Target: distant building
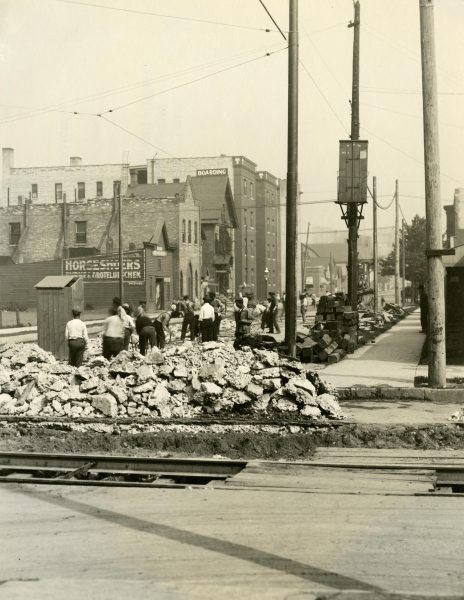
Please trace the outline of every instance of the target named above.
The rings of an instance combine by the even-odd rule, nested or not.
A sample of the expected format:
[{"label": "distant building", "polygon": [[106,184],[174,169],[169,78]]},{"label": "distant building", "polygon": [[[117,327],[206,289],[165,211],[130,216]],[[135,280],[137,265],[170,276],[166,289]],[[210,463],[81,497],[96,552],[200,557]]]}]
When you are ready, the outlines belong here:
[{"label": "distant building", "polygon": [[89,165],[82,164],[82,157],[70,157],[70,164],[65,166],[25,167],[14,167],[14,148],[2,148],[2,181],[0,206],[15,206],[28,203],[33,204],[57,204],[84,201],[90,199],[109,198],[113,197],[114,183],[121,182],[121,194],[125,193],[127,187],[129,175],[129,164],[111,164]]}]

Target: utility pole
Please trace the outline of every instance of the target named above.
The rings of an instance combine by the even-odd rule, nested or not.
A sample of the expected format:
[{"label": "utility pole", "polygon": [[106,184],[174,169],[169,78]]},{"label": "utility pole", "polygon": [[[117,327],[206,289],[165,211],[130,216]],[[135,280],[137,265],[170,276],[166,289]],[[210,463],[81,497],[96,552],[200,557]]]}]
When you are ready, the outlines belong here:
[{"label": "utility pole", "polygon": [[375,175],[373,178],[373,195],[372,193],[373,201],[373,256],[374,288],[374,311],[379,312],[380,308],[379,304],[378,281],[378,247],[377,224],[377,183]]},{"label": "utility pole", "polygon": [[123,303],[124,290],[123,269],[123,245],[122,222],[122,207],[121,188],[121,184],[119,181],[115,183],[114,188],[114,192],[117,196],[118,200],[118,225],[119,247],[119,297]]},{"label": "utility pole", "polygon": [[395,303],[400,305],[400,284],[399,280],[400,276],[400,261],[399,238],[399,183],[396,179],[395,196],[395,277],[394,281],[395,285]]},{"label": "utility pole", "polygon": [[288,137],[287,160],[287,194],[286,223],[286,292],[285,315],[285,339],[289,356],[296,357],[296,316],[297,312],[296,287],[296,275],[295,271],[296,261],[297,227],[298,170],[298,38],[298,0],[289,0],[289,32],[288,55]]},{"label": "utility pole", "polygon": [[406,265],[406,223],[403,217],[402,222],[402,275],[403,273],[402,282],[402,300],[404,306],[406,303],[405,289],[406,287],[406,277],[405,273]]},{"label": "utility pole", "polygon": [[[350,137],[352,141],[359,140],[360,119],[359,118],[359,88],[360,66],[360,4],[358,0],[354,4],[354,20],[350,25],[354,31],[353,54],[352,81],[351,118],[351,133]],[[348,228],[348,294],[353,311],[357,309],[358,299],[358,254],[357,245],[358,233],[357,204],[351,203],[347,206]]]},{"label": "utility pole", "polygon": [[301,290],[304,291],[306,286],[306,263],[308,250],[309,238],[310,226],[310,222],[308,222],[307,225],[305,248],[303,258],[302,281]]},{"label": "utility pole", "polygon": [[445,325],[444,280],[444,270],[442,256],[441,212],[440,165],[437,96],[434,32],[433,0],[419,0],[420,15],[422,81],[425,175],[426,217],[426,251],[428,267],[428,379],[430,388],[446,388],[446,348]]}]

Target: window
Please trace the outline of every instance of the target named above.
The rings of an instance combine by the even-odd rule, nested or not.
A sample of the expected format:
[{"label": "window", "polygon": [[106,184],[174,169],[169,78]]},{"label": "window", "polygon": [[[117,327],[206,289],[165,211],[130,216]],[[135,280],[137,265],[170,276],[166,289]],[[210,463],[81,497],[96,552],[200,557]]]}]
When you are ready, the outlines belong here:
[{"label": "window", "polygon": [[31,194],[32,198],[38,198],[38,184],[32,184],[31,187]]},{"label": "window", "polygon": [[191,244],[192,242],[192,233],[191,220],[189,220],[188,223],[188,243]]},{"label": "window", "polygon": [[247,193],[247,181],[244,177],[243,184],[243,192],[245,196]]},{"label": "window", "polygon": [[266,230],[269,235],[270,232],[270,219],[271,218],[267,217],[266,226]]},{"label": "window", "polygon": [[247,211],[248,210],[244,209],[243,218],[244,225],[246,228],[247,222]]},{"label": "window", "polygon": [[269,204],[270,198],[270,193],[268,189],[266,192],[266,204]]},{"label": "window", "polygon": [[76,244],[86,244],[87,242],[87,221],[77,221],[75,222],[76,230],[75,228],[76,234]]},{"label": "window", "polygon": [[254,241],[252,238],[250,241],[250,256],[254,257]]},{"label": "window", "polygon": [[129,249],[130,251],[134,251],[136,248],[136,244],[132,242],[130,242],[129,245]]},{"label": "window", "polygon": [[196,269],[195,274],[195,295],[197,298],[199,294],[198,283],[198,272]]},{"label": "window", "polygon": [[250,273],[250,283],[254,283],[255,278],[254,273],[254,268],[251,268]]},{"label": "window", "polygon": [[185,243],[186,241],[186,221],[184,220],[182,220],[182,242]]},{"label": "window", "polygon": [[184,294],[184,286],[183,275],[183,271],[180,271],[180,296],[183,296]]},{"label": "window", "polygon": [[55,202],[61,201],[63,197],[62,186],[62,184],[60,183],[55,183]]},{"label": "window", "polygon": [[96,197],[103,197],[103,182],[99,181],[97,181],[96,184]]},{"label": "window", "polygon": [[194,223],[194,244],[198,244],[198,225],[196,221]]},{"label": "window", "polygon": [[173,183],[180,183],[180,179],[178,178],[174,178],[173,181]]},{"label": "window", "polygon": [[272,221],[271,233],[275,233],[276,232],[275,227],[275,222],[273,218]]},{"label": "window", "polygon": [[253,199],[253,187],[254,187],[252,182],[250,182],[250,198]]},{"label": "window", "polygon": [[85,183],[83,182],[78,182],[77,186],[78,186],[77,192],[77,196],[79,200],[81,200],[85,199]]},{"label": "window", "polygon": [[253,227],[254,227],[254,211],[250,211],[250,226]]},{"label": "window", "polygon": [[276,257],[275,246],[273,243],[272,248],[272,258],[275,259]]},{"label": "window", "polygon": [[270,244],[267,244],[267,257],[269,260],[270,256]]},{"label": "window", "polygon": [[19,222],[15,222],[17,223],[10,223],[9,226],[9,244],[12,245],[18,245],[20,239],[21,233],[21,226]]},{"label": "window", "polygon": [[163,178],[161,178],[157,180],[157,183],[160,184],[165,184],[166,182],[167,181]]}]

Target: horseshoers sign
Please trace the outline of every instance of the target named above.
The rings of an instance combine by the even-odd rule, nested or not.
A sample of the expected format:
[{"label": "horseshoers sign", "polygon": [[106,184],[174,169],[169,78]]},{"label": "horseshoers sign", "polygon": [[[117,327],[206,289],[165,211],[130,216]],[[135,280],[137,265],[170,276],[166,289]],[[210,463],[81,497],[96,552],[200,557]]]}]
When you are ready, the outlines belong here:
[{"label": "horseshoers sign", "polygon": [[[106,281],[110,282],[119,280],[119,257],[117,253],[103,254],[84,257],[63,259],[63,275],[82,276],[86,282]],[[139,282],[144,281],[145,277],[144,264],[144,255],[143,251],[130,251],[123,253],[123,277],[125,281]]]}]

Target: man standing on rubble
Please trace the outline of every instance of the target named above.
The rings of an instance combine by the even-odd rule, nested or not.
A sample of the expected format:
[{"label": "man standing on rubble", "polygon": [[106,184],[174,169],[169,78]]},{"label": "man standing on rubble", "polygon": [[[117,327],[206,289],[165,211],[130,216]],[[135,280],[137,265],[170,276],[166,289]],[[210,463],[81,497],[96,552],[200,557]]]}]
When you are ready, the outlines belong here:
[{"label": "man standing on rubble", "polygon": [[172,315],[175,309],[175,305],[173,310],[171,307],[171,311],[166,311],[161,313],[153,320],[153,324],[156,330],[157,338],[157,344],[160,349],[164,348],[166,341],[166,332],[171,336],[171,331],[169,326]]},{"label": "man standing on rubble", "polygon": [[208,295],[204,300],[203,304],[200,309],[199,318],[200,327],[202,342],[213,341],[214,333],[214,324],[215,314],[213,306],[210,303],[210,299]]},{"label": "man standing on rubble", "polygon": [[235,302],[238,308],[237,315],[237,325],[234,344],[234,349],[238,349],[244,345],[246,337],[250,334],[252,319],[248,309],[244,307],[243,298],[238,297]]},{"label": "man standing on rubble", "polygon": [[73,366],[80,367],[82,364],[85,350],[89,343],[89,339],[85,323],[80,319],[81,311],[78,307],[72,310],[73,319],[67,322],[65,332],[65,336],[68,344],[69,354],[69,364]]},{"label": "man standing on rubble", "polygon": [[136,319],[135,324],[136,330],[139,337],[139,349],[141,354],[145,355],[149,344],[151,348],[157,346],[157,334],[152,320],[141,307],[139,313]]},{"label": "man standing on rubble", "polygon": [[113,357],[118,355],[124,348],[125,329],[124,324],[124,320],[117,314],[117,308],[112,307],[109,311],[110,315],[103,323],[103,327],[102,332],[103,336],[102,341],[102,352],[104,357],[109,360]]},{"label": "man standing on rubble", "polygon": [[185,308],[182,324],[181,335],[181,341],[185,340],[187,329],[189,329],[190,337],[192,343],[195,339],[196,335],[196,329],[194,309],[194,303],[190,300],[188,295],[183,296],[183,301]]},{"label": "man standing on rubble", "polygon": [[222,320],[222,314],[224,313],[225,307],[223,303],[217,298],[215,292],[210,292],[210,303],[214,310],[214,318],[213,337],[213,341],[217,341],[219,336],[220,324]]}]

